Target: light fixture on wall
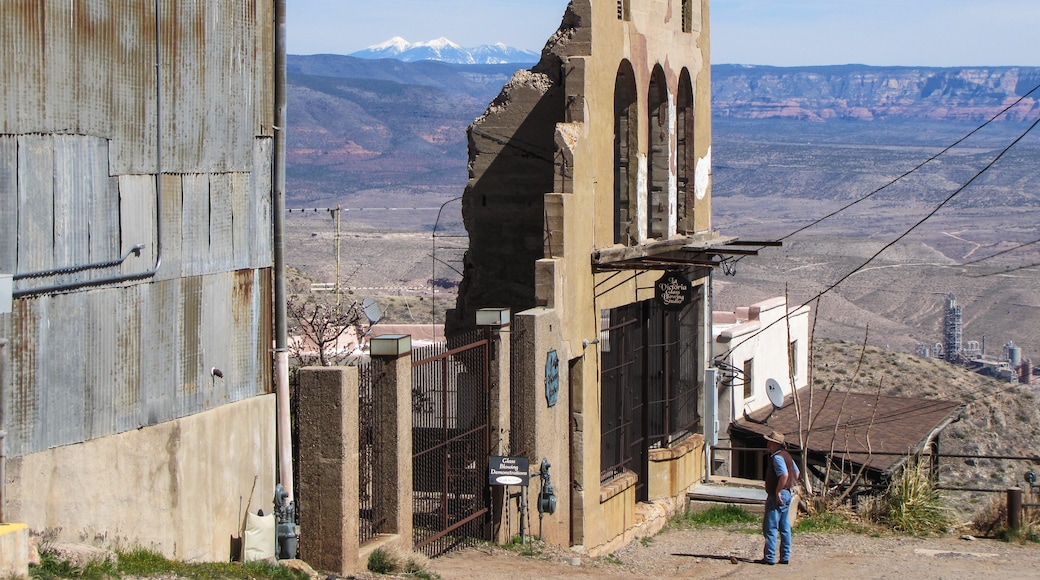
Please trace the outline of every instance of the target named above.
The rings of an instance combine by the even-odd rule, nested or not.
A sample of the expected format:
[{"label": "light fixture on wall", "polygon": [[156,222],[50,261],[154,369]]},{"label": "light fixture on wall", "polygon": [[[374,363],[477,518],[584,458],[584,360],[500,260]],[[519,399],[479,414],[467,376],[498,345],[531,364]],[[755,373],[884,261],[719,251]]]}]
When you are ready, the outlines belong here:
[{"label": "light fixture on wall", "polygon": [[600,343],[600,339],[598,337],[590,341],[590,340],[586,339],[583,339],[582,343],[583,347],[583,350],[587,349],[590,345],[598,344]]}]

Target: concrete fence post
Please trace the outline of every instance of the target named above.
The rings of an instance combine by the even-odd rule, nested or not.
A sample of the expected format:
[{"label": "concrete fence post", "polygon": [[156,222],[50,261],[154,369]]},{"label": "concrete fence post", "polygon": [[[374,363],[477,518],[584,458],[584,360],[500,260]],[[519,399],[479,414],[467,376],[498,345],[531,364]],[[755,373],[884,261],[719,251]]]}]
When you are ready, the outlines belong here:
[{"label": "concrete fence post", "polygon": [[299,485],[297,494],[300,504],[301,556],[317,569],[332,571],[345,575],[358,570],[359,548],[359,428],[358,405],[359,397],[357,367],[307,367],[300,370],[299,401]]},{"label": "concrete fence post", "polygon": [[413,548],[412,529],[413,506],[412,373],[411,340],[409,335],[385,335],[374,337],[371,344],[373,371],[374,446],[380,450],[372,469],[374,521],[386,521],[384,531],[398,536],[400,548],[409,551]]}]

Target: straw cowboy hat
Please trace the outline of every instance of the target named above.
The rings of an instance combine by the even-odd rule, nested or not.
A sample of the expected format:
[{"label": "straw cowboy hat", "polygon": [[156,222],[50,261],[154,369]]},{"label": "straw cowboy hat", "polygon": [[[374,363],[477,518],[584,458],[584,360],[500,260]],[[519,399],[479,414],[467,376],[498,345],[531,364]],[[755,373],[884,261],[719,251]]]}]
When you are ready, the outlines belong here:
[{"label": "straw cowboy hat", "polygon": [[765,436],[765,440],[777,443],[781,445],[785,445],[786,443],[784,434],[776,431],[774,431]]}]

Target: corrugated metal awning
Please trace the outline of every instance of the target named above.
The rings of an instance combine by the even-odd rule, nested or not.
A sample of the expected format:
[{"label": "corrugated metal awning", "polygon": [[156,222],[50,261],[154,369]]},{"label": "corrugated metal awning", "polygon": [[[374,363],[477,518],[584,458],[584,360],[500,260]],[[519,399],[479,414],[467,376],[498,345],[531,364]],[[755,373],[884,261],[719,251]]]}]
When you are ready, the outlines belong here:
[{"label": "corrugated metal awning", "polygon": [[783,244],[778,241],[766,241],[740,240],[734,237],[723,237],[714,232],[707,235],[685,236],[625,247],[617,246],[595,250],[592,254],[592,265],[595,272],[626,270],[668,270],[689,267],[721,267],[726,260],[736,256],[757,255],[759,249],[766,247],[777,247]]}]

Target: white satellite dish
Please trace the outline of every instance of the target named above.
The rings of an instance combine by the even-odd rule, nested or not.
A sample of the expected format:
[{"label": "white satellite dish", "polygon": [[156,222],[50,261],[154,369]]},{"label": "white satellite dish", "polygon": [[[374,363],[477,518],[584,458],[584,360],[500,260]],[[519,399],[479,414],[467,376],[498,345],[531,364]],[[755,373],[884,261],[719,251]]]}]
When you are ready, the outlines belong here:
[{"label": "white satellite dish", "polygon": [[767,396],[774,407],[778,409],[782,407],[784,403],[784,395],[780,385],[777,380],[770,378],[766,380],[766,386]]},{"label": "white satellite dish", "polygon": [[376,302],[371,298],[365,298],[362,303],[362,309],[372,325],[376,324],[382,317],[382,313]]}]

